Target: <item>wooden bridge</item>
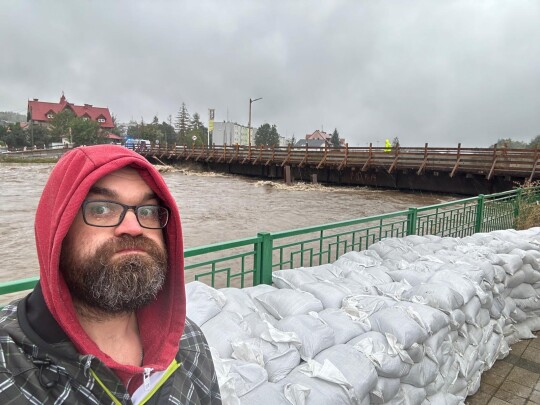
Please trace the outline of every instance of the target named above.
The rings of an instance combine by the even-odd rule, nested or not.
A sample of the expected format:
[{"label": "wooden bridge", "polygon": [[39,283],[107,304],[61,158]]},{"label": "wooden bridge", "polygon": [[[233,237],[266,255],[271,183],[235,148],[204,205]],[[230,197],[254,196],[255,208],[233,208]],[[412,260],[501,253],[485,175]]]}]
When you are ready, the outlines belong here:
[{"label": "wooden bridge", "polygon": [[224,145],[163,148],[152,147],[136,151],[152,160],[171,164],[184,161],[198,162],[211,170],[267,178],[284,178],[286,171],[290,170],[295,180],[311,181],[315,174],[318,182],[347,185],[366,185],[401,189],[443,192],[473,195],[510,190],[518,184],[540,180],[540,149],[480,148],[462,148],[460,144],[455,148],[429,147],[427,143],[423,147],[405,147],[391,148],[371,146],[367,147],[317,148],[272,147],[260,146]]},{"label": "wooden bridge", "polygon": [[[331,184],[384,187],[405,190],[443,192],[469,195],[488,194],[508,190],[526,182],[540,181],[540,149],[480,148],[448,148],[430,147],[426,143],[423,147],[407,147],[391,148],[370,146],[366,147],[318,148],[271,147],[234,145],[194,146],[174,146],[167,148],[156,145],[135,150],[153,162],[172,164],[184,162],[194,162],[209,170],[262,178],[283,179],[288,171],[295,181],[312,182],[315,174],[318,182]],[[1,155],[35,158],[60,155],[69,149],[23,151]]]}]

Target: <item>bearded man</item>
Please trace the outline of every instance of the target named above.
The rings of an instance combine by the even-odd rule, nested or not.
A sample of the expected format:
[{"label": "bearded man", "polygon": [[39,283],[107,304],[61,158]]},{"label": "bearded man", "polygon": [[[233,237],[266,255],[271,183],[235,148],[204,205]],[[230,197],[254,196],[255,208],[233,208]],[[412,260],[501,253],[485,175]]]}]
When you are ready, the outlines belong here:
[{"label": "bearded man", "polygon": [[186,317],[182,235],[178,208],[160,174],[145,158],[121,146],[101,145],[77,148],[65,155],[55,166],[43,191],[36,214],[35,233],[40,269],[40,281],[28,296],[5,307],[0,315],[0,404],[221,404],[220,394],[209,348],[200,329]]}]

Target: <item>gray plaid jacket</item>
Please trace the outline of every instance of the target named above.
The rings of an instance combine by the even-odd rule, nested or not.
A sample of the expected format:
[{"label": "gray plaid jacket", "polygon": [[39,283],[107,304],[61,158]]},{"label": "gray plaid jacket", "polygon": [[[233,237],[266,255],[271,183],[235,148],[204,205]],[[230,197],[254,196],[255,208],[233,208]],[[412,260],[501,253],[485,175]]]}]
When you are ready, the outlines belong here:
[{"label": "gray plaid jacket", "polygon": [[[128,405],[132,404],[129,393],[116,375],[97,358],[91,355],[80,355],[68,339],[55,339],[55,343],[45,342],[29,325],[26,310],[26,299],[7,305],[0,313],[0,404],[5,405],[34,404],[94,404]],[[160,404],[192,404],[209,405],[222,404],[217,379],[209,349],[203,334],[197,325],[187,319],[176,360],[181,365],[145,404],[149,405]],[[108,394],[91,374],[90,368],[109,391]]]}]

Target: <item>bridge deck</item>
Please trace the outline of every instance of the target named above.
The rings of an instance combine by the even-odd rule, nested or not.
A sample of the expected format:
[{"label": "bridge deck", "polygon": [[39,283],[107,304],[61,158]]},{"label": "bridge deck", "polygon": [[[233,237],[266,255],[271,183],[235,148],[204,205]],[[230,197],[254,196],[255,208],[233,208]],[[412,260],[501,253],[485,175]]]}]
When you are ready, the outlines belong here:
[{"label": "bridge deck", "polygon": [[136,151],[144,155],[173,160],[224,163],[234,163],[269,166],[290,166],[337,169],[354,168],[364,172],[374,168],[383,169],[390,173],[400,170],[411,170],[420,175],[427,171],[448,172],[451,178],[458,173],[468,173],[486,176],[488,180],[497,175],[520,177],[531,181],[540,176],[540,151],[536,149],[478,148],[458,148],[410,147],[398,148],[389,150],[383,147],[371,147],[315,148],[305,148],[226,145],[215,145],[211,147],[176,147],[167,149],[156,147]]}]

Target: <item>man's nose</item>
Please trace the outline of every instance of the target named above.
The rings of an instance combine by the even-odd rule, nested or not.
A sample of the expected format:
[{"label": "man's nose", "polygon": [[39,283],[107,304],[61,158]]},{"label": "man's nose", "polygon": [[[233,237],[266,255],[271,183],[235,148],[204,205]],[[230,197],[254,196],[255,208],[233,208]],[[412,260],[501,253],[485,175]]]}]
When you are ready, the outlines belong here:
[{"label": "man's nose", "polygon": [[116,236],[127,234],[133,236],[141,235],[143,233],[143,229],[140,225],[137,219],[135,212],[131,209],[128,209],[121,223],[115,228],[115,232]]}]

